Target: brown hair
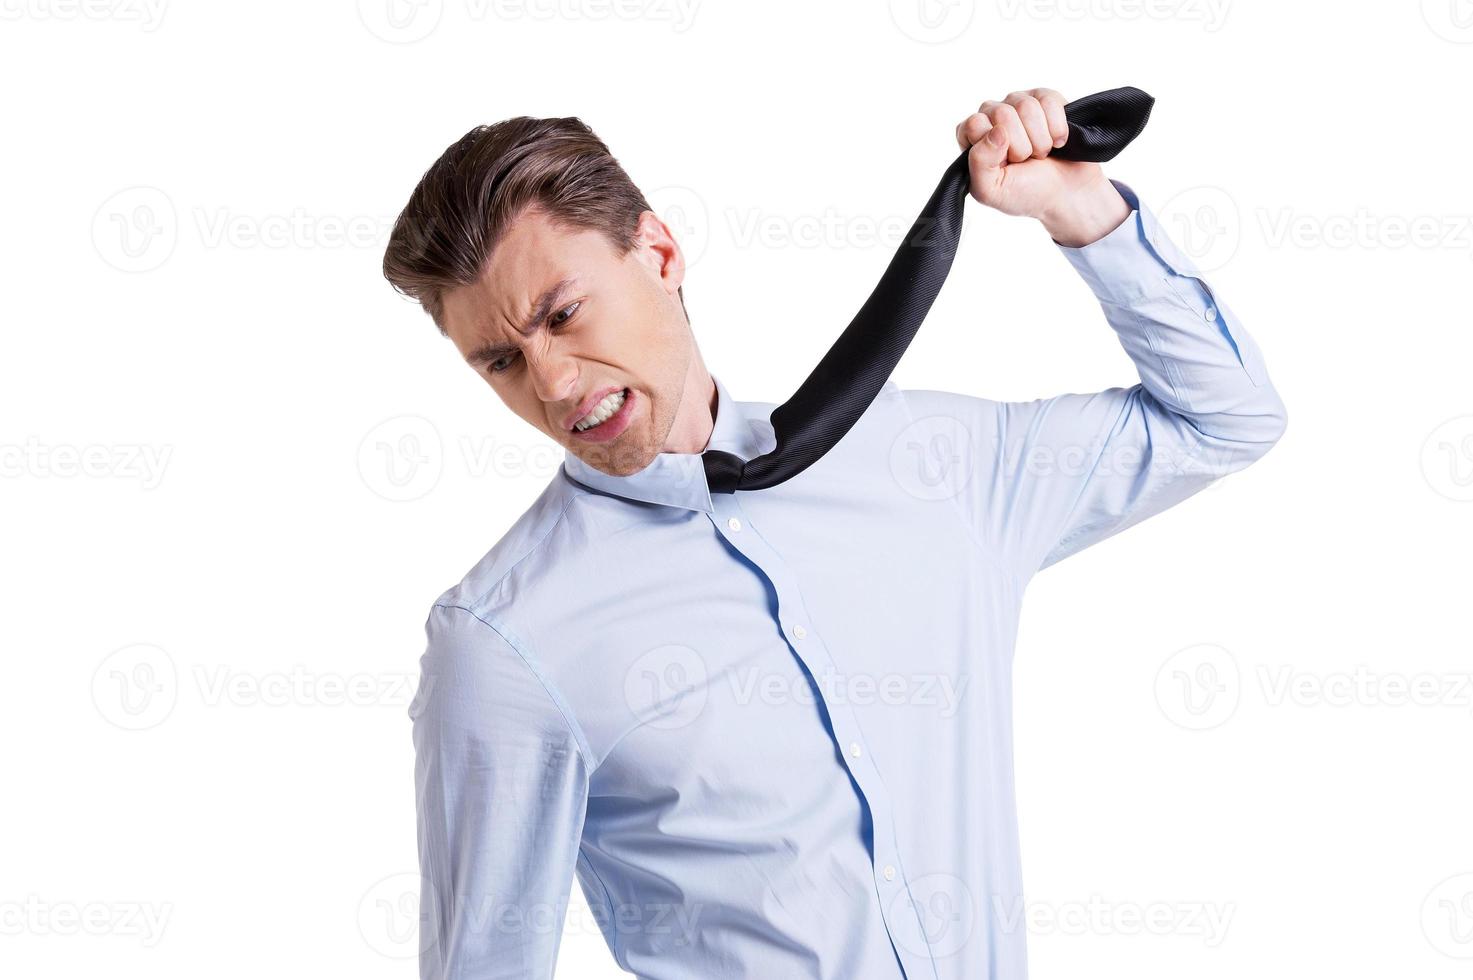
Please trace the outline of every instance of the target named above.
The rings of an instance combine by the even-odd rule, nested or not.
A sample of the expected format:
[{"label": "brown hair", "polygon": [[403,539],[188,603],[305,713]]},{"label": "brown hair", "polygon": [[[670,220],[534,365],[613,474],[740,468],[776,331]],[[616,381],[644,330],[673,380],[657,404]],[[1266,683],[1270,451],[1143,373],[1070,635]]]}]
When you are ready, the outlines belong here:
[{"label": "brown hair", "polygon": [[621,256],[634,248],[636,227],[642,212],[653,209],[599,137],[577,117],[537,118],[522,116],[473,128],[443,152],[422,177],[394,224],[383,260],[383,275],[397,291],[418,301],[444,335],[442,294],[447,288],[475,283],[496,245],[530,205],[558,223],[576,228],[601,231]]}]

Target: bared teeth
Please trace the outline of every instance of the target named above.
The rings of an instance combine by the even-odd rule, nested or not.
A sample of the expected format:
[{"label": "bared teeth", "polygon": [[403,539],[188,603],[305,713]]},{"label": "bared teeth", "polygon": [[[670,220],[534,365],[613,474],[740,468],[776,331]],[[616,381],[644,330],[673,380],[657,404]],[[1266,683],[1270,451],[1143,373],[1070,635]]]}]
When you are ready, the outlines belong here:
[{"label": "bared teeth", "polygon": [[579,431],[585,431],[598,425],[605,421],[619,410],[625,399],[625,388],[607,396],[596,405],[593,411],[575,424],[575,429]]}]

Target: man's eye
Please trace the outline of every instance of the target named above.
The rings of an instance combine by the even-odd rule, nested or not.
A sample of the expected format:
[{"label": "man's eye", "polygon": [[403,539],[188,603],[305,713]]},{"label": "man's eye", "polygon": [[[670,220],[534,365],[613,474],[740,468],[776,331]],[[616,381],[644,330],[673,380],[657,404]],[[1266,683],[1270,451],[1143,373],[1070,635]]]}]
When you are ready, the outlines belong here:
[{"label": "man's eye", "polygon": [[[561,326],[573,318],[581,305],[581,301],[573,303],[550,316],[549,323],[554,327]],[[501,373],[507,370],[514,364],[517,353],[510,353],[489,363],[488,368],[491,373]]]}]

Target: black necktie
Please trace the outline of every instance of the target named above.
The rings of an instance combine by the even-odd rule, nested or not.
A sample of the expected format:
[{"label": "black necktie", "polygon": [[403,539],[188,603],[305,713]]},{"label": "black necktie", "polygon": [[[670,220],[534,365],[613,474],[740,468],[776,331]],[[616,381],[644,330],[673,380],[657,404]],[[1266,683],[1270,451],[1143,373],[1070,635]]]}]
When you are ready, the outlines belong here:
[{"label": "black necktie", "polygon": [[[746,461],[723,450],[705,450],[703,464],[711,492],[765,489],[801,473],[839,442],[874,400],[913,339],[948,275],[958,246],[964,204],[969,188],[968,151],[963,151],[947,170],[878,284],[855,318],[791,398],[770,413],[776,441],[774,450]],[[1075,161],[1103,162],[1111,159],[1143,130],[1155,100],[1137,87],[1123,87],[1079,98],[1065,106],[1069,133],[1065,146],[1051,150],[1051,157]]]}]

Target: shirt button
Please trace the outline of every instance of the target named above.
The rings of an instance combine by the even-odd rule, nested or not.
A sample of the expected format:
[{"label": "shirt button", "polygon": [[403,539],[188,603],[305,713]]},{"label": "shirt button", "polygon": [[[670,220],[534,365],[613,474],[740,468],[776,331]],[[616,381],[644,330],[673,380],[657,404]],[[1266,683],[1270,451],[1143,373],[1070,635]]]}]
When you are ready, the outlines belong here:
[{"label": "shirt button", "polygon": [[793,632],[796,637],[800,639],[805,638],[807,634],[807,630],[800,624],[793,627]]},{"label": "shirt button", "polygon": [[742,526],[740,521],[737,517],[733,517],[728,520],[728,527],[733,531],[740,531]]},{"label": "shirt button", "polygon": [[895,877],[895,868],[890,865],[886,865],[882,872],[886,881],[893,881]]},{"label": "shirt button", "polygon": [[855,759],[861,758],[862,750],[860,744],[857,742],[851,742],[849,746],[849,754]]},{"label": "shirt button", "polygon": [[1214,307],[1210,306],[1205,309],[1203,316],[1206,321],[1211,322],[1215,320],[1216,316],[1216,311]]}]

